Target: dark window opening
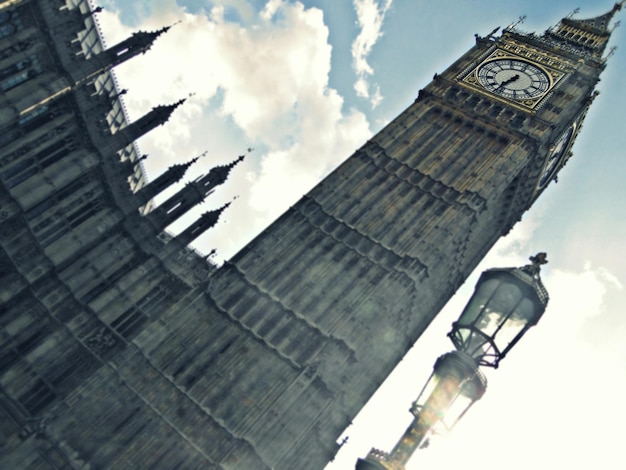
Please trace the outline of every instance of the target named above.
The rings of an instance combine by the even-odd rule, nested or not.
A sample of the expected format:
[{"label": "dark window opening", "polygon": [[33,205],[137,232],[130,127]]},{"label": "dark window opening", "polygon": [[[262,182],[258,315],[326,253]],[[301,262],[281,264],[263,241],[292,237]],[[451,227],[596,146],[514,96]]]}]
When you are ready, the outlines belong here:
[{"label": "dark window opening", "polygon": [[138,331],[145,322],[146,318],[137,308],[133,306],[120,315],[117,319],[112,322],[111,325],[118,333],[126,339],[131,339],[134,333]]},{"label": "dark window opening", "polygon": [[31,415],[37,415],[47,406],[54,401],[56,394],[42,379],[36,379],[34,384],[31,389],[19,398],[19,402],[26,408]]}]

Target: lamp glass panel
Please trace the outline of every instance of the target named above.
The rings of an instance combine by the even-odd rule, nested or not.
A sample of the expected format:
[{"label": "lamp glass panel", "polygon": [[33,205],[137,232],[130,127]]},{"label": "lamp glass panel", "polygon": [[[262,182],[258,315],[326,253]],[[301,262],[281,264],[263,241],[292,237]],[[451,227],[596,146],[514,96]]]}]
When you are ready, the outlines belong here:
[{"label": "lamp glass panel", "polygon": [[485,337],[479,334],[475,333],[468,329],[460,329],[459,331],[463,339],[463,344],[461,349],[475,358],[479,357],[487,353],[492,349],[491,344]]},{"label": "lamp glass panel", "polygon": [[473,402],[471,398],[466,395],[460,392],[457,396],[445,412],[445,413],[441,421],[441,423],[446,430],[451,430],[452,428],[461,417],[466,410],[470,407]]},{"label": "lamp glass panel", "polygon": [[535,305],[530,299],[524,298],[517,306],[506,320],[501,329],[496,335],[495,342],[500,351],[504,351],[509,345],[527,326],[533,319],[535,315]]},{"label": "lamp glass panel", "polygon": [[480,283],[476,288],[475,292],[465,308],[458,322],[460,325],[469,325],[473,323],[483,310],[489,300],[500,284],[500,279],[492,278]]},{"label": "lamp glass panel", "polygon": [[416,405],[421,408],[425,405],[428,398],[432,395],[433,391],[436,387],[440,379],[433,371],[428,381],[425,385],[420,394],[415,402]]},{"label": "lamp glass panel", "polygon": [[462,379],[462,373],[457,368],[457,363],[447,355],[439,358],[435,365],[433,372],[416,401],[419,408],[420,419],[425,426],[429,428],[437,425],[443,418],[443,414],[449,407],[459,392]]},{"label": "lamp glass panel", "polygon": [[502,322],[504,322],[509,313],[519,304],[523,296],[522,292],[519,287],[510,283],[502,282],[489,300],[481,315],[475,322],[475,326],[487,336],[492,337]]},{"label": "lamp glass panel", "polygon": [[436,385],[428,396],[420,413],[422,423],[436,432],[441,430],[441,424],[445,418],[446,411],[450,408],[459,392],[460,381],[457,376],[452,375],[438,376],[436,375],[432,378]]}]

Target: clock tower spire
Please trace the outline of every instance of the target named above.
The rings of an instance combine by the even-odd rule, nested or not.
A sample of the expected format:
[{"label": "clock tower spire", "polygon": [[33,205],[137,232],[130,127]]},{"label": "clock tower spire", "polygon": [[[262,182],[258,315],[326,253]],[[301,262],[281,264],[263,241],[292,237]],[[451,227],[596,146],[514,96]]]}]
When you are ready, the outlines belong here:
[{"label": "clock tower spire", "polygon": [[564,49],[576,50],[580,53],[590,54],[596,57],[600,58],[604,51],[609,40],[612,28],[610,23],[616,13],[621,10],[626,1],[622,0],[614,5],[610,11],[602,15],[587,19],[576,19],[569,17],[563,18],[556,28],[548,31],[546,35],[550,38],[560,43]]}]

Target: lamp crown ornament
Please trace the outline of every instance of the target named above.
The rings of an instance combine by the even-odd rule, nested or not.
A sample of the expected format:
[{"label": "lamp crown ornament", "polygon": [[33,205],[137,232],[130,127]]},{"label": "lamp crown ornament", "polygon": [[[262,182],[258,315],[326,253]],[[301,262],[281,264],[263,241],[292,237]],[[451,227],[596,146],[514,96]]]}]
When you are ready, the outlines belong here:
[{"label": "lamp crown ornament", "polygon": [[545,252],[539,252],[534,256],[530,256],[529,259],[532,263],[524,266],[520,269],[534,276],[538,276],[542,265],[548,264],[547,255]]}]

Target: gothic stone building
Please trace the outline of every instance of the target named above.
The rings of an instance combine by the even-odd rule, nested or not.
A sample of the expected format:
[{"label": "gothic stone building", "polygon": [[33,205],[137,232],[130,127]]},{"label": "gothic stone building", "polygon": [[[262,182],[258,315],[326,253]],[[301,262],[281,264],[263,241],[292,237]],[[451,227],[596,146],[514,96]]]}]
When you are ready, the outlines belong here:
[{"label": "gothic stone building", "polygon": [[543,35],[525,34],[509,27],[499,36],[478,37],[474,46],[420,92],[415,102],[219,270],[186,245],[216,222],[223,208],[204,214],[175,238],[163,229],[224,182],[234,164],[218,167],[183,188],[157,208],[151,202],[154,196],[181,178],[193,161],[175,165],[146,185],[134,140],[167,120],[181,103],[157,107],[136,122],[127,123],[111,68],[145,50],[165,31],[139,32],[105,51],[87,0],[3,0],[0,9],[0,467],[32,469],[90,468],[319,469],[336,454],[338,436],[493,244],[515,224],[570,157],[570,147],[592,102],[609,36],[609,22],[623,1],[604,16],[587,20],[566,19]]}]

